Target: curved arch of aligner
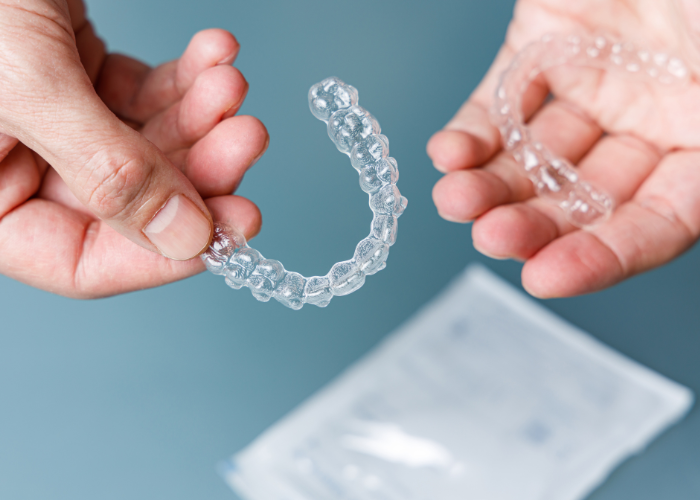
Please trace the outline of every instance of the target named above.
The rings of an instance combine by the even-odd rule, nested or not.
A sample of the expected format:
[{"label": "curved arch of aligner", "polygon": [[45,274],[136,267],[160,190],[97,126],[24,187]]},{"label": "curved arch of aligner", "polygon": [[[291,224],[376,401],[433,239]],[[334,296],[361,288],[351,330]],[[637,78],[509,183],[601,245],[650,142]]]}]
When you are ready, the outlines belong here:
[{"label": "curved arch of aligner", "polygon": [[542,72],[552,67],[567,64],[620,72],[636,78],[643,78],[666,86],[683,84],[689,80],[689,71],[683,61],[664,52],[643,49],[605,34],[574,34],[570,35],[548,35],[526,47],[516,55],[511,64],[504,72],[497,87],[491,111],[492,122],[499,128],[505,149],[511,153],[533,183],[538,195],[555,203],[564,211],[569,222],[578,227],[591,227],[606,220],[613,211],[612,199],[605,193],[580,180],[576,171],[567,160],[555,156],[541,144],[532,140],[529,130],[524,123],[521,107],[522,94],[530,83]]},{"label": "curved arch of aligner", "polygon": [[308,303],[321,307],[327,306],[333,297],[350,294],[365,284],[365,277],[385,268],[390,248],[396,241],[399,217],[408,204],[395,185],[398,180],[398,167],[395,160],[389,156],[389,143],[375,118],[358,104],[357,89],[332,76],[312,86],[309,92],[309,106],[315,117],[327,124],[328,134],[340,151],[350,157],[352,165],[360,175],[360,186],[369,196],[369,205],[374,214],[370,234],[357,245],[352,259],[335,264],[327,275],[306,278],[298,273],[285,270],[281,262],[265,258],[256,250],[248,246],[245,237],[231,227],[217,222],[212,243],[202,258],[208,270],[215,274],[225,276],[226,284],[235,289],[248,287],[256,299],[266,302],[273,298],[296,311]]}]

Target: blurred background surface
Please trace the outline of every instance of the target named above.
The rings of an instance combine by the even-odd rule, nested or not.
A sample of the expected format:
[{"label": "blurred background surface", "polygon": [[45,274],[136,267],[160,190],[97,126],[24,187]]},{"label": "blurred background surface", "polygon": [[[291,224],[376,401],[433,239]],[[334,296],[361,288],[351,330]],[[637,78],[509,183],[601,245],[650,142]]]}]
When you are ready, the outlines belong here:
[{"label": "blurred background surface", "polygon": [[[334,74],[360,89],[360,103],[378,117],[402,172],[399,187],[410,201],[386,270],[369,278],[361,291],[334,301],[326,310],[308,306],[297,313],[276,303],[260,304],[246,291],[229,291],[221,278],[206,274],[162,288],[84,303],[55,296],[0,277],[0,499],[226,499],[235,498],[215,472],[215,463],[240,449],[363,354],[434,295],[469,262],[480,261],[518,287],[520,264],[485,259],[472,248],[469,227],[440,220],[431,200],[431,188],[439,177],[425,153],[426,140],[450,118],[486,71],[501,42],[513,7],[513,0],[416,2],[358,0],[354,2],[199,0],[87,0],[89,15],[110,48],[156,64],[178,57],[195,31],[216,26],[234,32],[242,47],[237,64],[251,85],[242,113],[258,116],[270,130],[271,142],[267,154],[247,176],[238,192],[259,204],[265,221],[254,248],[305,275],[324,274],[334,262],[350,258],[357,242],[368,233],[371,214],[354,170],[328,139],[322,124],[309,113],[306,98],[309,85]],[[604,292],[574,299],[546,301],[545,306],[622,352],[700,393],[700,249],[696,248],[672,264]],[[625,463],[591,498],[595,500],[696,499],[700,497],[700,412],[695,409],[686,420],[656,441],[647,452]]]}]

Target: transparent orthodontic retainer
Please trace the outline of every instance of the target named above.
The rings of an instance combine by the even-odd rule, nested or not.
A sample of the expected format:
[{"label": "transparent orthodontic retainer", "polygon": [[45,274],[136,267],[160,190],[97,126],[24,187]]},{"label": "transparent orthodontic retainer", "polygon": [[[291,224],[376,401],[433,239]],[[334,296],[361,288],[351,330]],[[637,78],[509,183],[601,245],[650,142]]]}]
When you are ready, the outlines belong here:
[{"label": "transparent orthodontic retainer", "polygon": [[223,275],[228,286],[235,289],[248,287],[256,299],[266,302],[273,298],[296,311],[308,303],[325,308],[334,296],[347,295],[359,289],[365,282],[365,277],[384,269],[390,248],[397,240],[398,218],[407,206],[407,199],[401,195],[396,185],[399,174],[396,159],[389,157],[389,143],[387,137],[381,134],[379,123],[370,113],[358,105],[357,89],[332,76],[312,86],[308,95],[310,109],[314,116],[327,124],[328,134],[339,150],[350,157],[352,166],[358,171],[360,187],[369,195],[369,205],[374,214],[370,234],[357,245],[352,259],[336,263],[326,275],[307,278],[298,273],[285,270],[280,261],[265,258],[256,250],[248,246],[245,237],[233,228],[223,223],[215,223],[215,232],[211,245],[201,257],[208,270],[217,275]]},{"label": "transparent orthodontic retainer", "polygon": [[522,96],[529,84],[541,73],[555,66],[568,65],[591,67],[619,73],[665,86],[675,87],[687,83],[690,73],[683,61],[665,52],[647,50],[605,34],[547,35],[526,47],[516,55],[511,64],[502,74],[491,110],[491,121],[499,128],[505,150],[511,153],[533,183],[538,195],[558,205],[564,212],[569,222],[578,227],[585,228],[594,226],[606,220],[613,211],[613,201],[608,195],[580,179],[575,169],[567,160],[555,156],[539,142],[534,142],[522,116]]}]

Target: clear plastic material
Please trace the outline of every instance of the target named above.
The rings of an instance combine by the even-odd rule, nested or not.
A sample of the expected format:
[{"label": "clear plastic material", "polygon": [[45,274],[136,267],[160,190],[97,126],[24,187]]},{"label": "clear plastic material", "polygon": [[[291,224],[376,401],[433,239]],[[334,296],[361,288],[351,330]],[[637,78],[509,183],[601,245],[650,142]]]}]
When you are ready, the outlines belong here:
[{"label": "clear plastic material", "polygon": [[399,175],[396,159],[389,157],[389,141],[381,132],[379,122],[367,111],[358,105],[357,89],[332,76],[311,87],[308,96],[310,109],[314,116],[327,124],[328,134],[339,150],[350,157],[352,166],[358,171],[360,188],[369,195],[369,205],[374,214],[369,235],[358,244],[352,259],[334,264],[327,275],[306,278],[298,273],[287,271],[279,261],[264,258],[260,253],[249,246],[242,234],[225,224],[216,223],[213,241],[202,257],[207,269],[215,274],[224,276],[227,285],[235,289],[248,287],[256,299],[265,302],[273,298],[296,311],[308,303],[325,308],[334,296],[347,295],[359,289],[365,282],[366,277],[384,269],[390,248],[396,241],[398,219],[407,205],[407,199],[401,195],[396,185]]},{"label": "clear plastic material", "polygon": [[499,128],[505,149],[511,153],[532,181],[538,195],[555,203],[563,209],[568,220],[577,227],[589,227],[606,220],[612,212],[613,202],[608,195],[580,179],[574,167],[565,159],[556,157],[543,145],[532,140],[529,129],[524,123],[521,107],[522,94],[533,79],[548,69],[560,65],[586,66],[624,74],[665,86],[682,84],[689,80],[689,71],[683,61],[664,52],[655,52],[640,48],[607,35],[576,34],[572,35],[548,35],[526,47],[514,59],[502,76],[496,91],[491,113],[493,123]]},{"label": "clear plastic material", "polygon": [[257,500],[582,500],[628,455],[643,449],[656,435],[686,414],[694,400],[691,391],[620,355],[583,332],[567,324],[484,269],[474,265],[443,294],[367,356],[220,467],[224,477],[243,499]]}]

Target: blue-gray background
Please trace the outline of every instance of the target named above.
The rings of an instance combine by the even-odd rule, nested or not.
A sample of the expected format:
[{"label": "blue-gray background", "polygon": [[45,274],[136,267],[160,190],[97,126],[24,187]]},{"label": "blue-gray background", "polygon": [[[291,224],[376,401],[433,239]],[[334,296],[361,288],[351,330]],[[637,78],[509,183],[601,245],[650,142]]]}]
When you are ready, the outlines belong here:
[{"label": "blue-gray background", "polygon": [[[153,64],[177,57],[197,30],[217,26],[234,32],[243,47],[237,63],[251,85],[243,112],[261,118],[271,132],[270,150],[246,178],[239,192],[260,204],[265,222],[255,247],[305,275],[324,273],[333,263],[350,257],[356,243],[367,234],[371,215],[353,169],[327,138],[323,125],[309,114],[305,97],[310,84],[335,74],[360,89],[361,103],[379,119],[401,168],[400,188],[410,201],[386,270],[369,279],[366,287],[322,310],[311,306],[295,313],[276,303],[258,304],[247,291],[231,292],[220,279],[208,274],[157,289],[99,301],[79,302],[58,297],[0,278],[0,499],[234,499],[213,469],[218,460],[237,451],[369,349],[439,291],[465,264],[478,259],[519,287],[519,264],[482,259],[472,248],[469,227],[444,222],[436,215],[430,191],[438,177],[425,154],[426,139],[446,122],[483,75],[495,53],[512,11],[512,0],[406,1],[357,1],[88,0],[90,15],[111,49],[135,55]],[[594,296],[546,302],[547,307],[626,354],[700,392],[700,251],[695,249],[671,265]],[[646,453],[623,464],[592,499],[696,499],[700,497],[700,415],[696,409],[682,424],[661,437]]]}]

